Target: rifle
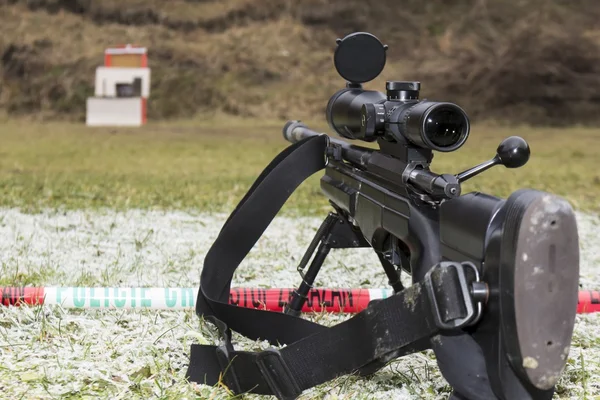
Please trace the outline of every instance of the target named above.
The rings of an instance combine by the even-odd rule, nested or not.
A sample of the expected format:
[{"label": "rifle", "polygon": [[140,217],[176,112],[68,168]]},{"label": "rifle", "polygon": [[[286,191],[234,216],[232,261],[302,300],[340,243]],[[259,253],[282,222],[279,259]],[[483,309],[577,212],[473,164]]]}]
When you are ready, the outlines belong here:
[{"label": "rifle", "polygon": [[[578,301],[579,247],[576,220],[571,204],[557,195],[530,189],[520,189],[505,199],[478,192],[461,194],[461,183],[497,165],[518,169],[531,157],[528,143],[515,135],[501,142],[493,159],[458,174],[436,174],[430,167],[434,152],[457,151],[466,141],[471,130],[467,113],[454,103],[419,100],[420,82],[387,81],[385,93],[362,89],[362,84],[376,78],[385,66],[387,48],[372,34],[360,32],[338,39],[334,57],[335,68],[348,84],[330,98],[325,112],[330,127],[345,139],[378,143],[379,150],[359,146],[313,131],[299,121],[288,121],[282,136],[291,143],[262,173],[228,219],[204,261],[196,312],[217,326],[224,340],[219,346],[192,345],[188,379],[208,383],[224,382],[234,393],[272,394],[283,400],[296,398],[306,389],[347,373],[369,376],[399,356],[433,348],[441,373],[453,388],[452,399],[551,399],[568,357]],[[297,267],[303,279],[281,314],[227,305],[232,274],[293,191],[307,177],[324,168],[320,186],[333,208],[322,224]],[[329,329],[298,317],[323,262],[331,249],[369,247],[376,252],[395,295],[371,302],[365,311]],[[259,352],[235,351],[231,342],[231,329],[251,338],[288,346]],[[412,285],[404,287],[400,278],[402,272],[412,275]]]}]

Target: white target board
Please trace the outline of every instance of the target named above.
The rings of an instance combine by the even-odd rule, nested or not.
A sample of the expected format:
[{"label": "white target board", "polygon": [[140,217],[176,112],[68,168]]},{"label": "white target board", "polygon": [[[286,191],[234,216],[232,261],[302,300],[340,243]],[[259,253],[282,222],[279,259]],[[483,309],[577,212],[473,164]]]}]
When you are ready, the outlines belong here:
[{"label": "white target board", "polygon": [[146,99],[142,98],[120,98],[116,97],[112,98],[93,97],[87,99],[86,125],[91,126],[142,126],[146,121]]},{"label": "white target board", "polygon": [[127,45],[105,49],[104,66],[96,67],[95,84],[95,96],[87,99],[86,108],[86,125],[91,126],[140,126],[146,123],[146,106],[150,93],[150,67],[148,69],[147,48],[138,46]]}]

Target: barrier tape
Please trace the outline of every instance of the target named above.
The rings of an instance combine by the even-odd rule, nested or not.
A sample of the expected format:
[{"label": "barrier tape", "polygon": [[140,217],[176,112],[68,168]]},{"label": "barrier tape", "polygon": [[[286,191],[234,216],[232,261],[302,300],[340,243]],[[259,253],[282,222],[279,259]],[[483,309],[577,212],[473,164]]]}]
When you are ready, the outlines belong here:
[{"label": "barrier tape", "polygon": [[[176,310],[194,310],[199,288],[119,287],[0,287],[0,304],[4,306],[39,305],[58,305],[68,309],[153,309]],[[302,312],[357,313],[365,309],[371,300],[382,299],[393,295],[393,289],[318,288],[310,291]],[[288,288],[231,288],[229,302],[238,306],[273,311],[282,311],[294,289]],[[600,291],[579,291],[577,310],[579,314],[600,312]]]}]

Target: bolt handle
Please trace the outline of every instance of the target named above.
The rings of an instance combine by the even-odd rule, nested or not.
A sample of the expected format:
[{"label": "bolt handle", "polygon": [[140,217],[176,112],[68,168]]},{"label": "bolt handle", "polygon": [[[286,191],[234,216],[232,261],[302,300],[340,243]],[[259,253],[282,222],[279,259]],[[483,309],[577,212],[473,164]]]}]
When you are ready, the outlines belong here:
[{"label": "bolt handle", "polygon": [[527,142],[523,138],[516,136],[512,136],[503,140],[498,147],[496,156],[499,160],[499,164],[503,165],[507,168],[518,168],[526,164],[530,156],[530,148]]},{"label": "bolt handle", "polygon": [[459,183],[466,181],[496,165],[503,165],[507,168],[518,168],[526,164],[530,156],[530,148],[528,144],[523,138],[516,136],[512,136],[503,140],[497,148],[497,153],[494,158],[458,174],[456,176]]}]

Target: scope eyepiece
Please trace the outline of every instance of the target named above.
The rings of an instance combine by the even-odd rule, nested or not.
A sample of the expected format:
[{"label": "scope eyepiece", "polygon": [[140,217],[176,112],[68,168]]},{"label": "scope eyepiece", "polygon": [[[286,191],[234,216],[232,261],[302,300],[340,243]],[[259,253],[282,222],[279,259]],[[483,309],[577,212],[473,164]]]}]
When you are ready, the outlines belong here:
[{"label": "scope eyepiece", "polygon": [[470,124],[467,114],[457,105],[452,103],[423,101],[405,111],[403,125],[400,129],[401,133],[410,141],[418,146],[442,152],[449,152],[459,149],[466,141],[470,131]]}]

